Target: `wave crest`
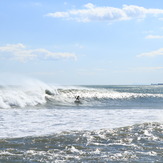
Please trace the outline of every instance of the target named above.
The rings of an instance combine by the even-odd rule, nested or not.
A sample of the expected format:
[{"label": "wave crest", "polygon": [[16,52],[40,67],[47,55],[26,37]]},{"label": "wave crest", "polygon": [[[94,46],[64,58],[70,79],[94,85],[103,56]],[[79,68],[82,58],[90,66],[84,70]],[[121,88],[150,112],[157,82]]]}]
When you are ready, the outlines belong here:
[{"label": "wave crest", "polygon": [[24,86],[1,86],[0,91],[0,108],[4,108],[7,109],[13,107],[20,107],[22,108],[27,106],[31,106],[42,105],[46,103],[46,99],[45,97],[46,95],[45,90],[50,90],[53,94],[57,94],[57,90],[52,87],[41,82],[35,82],[37,83],[27,84]]},{"label": "wave crest", "polygon": [[163,102],[163,94],[155,93],[133,92],[125,92],[117,91],[113,89],[97,88],[98,89],[93,88],[81,87],[60,87],[56,88],[56,86],[50,85],[45,84],[41,82],[37,82],[34,84],[30,84],[23,86],[1,86],[0,89],[0,108],[23,107],[49,104],[53,106],[75,106],[78,104],[74,103],[76,96],[80,96],[80,106],[121,106],[125,105],[127,106],[145,104],[144,106],[150,104],[158,104]]}]

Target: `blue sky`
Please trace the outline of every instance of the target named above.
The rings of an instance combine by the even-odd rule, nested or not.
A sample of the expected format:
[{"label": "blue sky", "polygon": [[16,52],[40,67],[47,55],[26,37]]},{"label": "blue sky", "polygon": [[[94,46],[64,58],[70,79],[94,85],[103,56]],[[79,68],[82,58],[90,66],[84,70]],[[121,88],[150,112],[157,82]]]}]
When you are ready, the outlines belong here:
[{"label": "blue sky", "polygon": [[158,83],[163,82],[163,9],[163,1],[159,0],[155,1],[151,0],[102,0],[84,0],[80,1],[72,0],[67,1],[65,0],[40,0],[36,1],[32,0],[27,1],[23,0],[16,0],[12,1],[6,0],[0,1],[0,17],[1,21],[0,30],[0,73],[2,80],[11,80],[10,75],[18,79],[22,76],[41,80],[48,83],[65,84],[73,85],[74,84],[143,84]]}]

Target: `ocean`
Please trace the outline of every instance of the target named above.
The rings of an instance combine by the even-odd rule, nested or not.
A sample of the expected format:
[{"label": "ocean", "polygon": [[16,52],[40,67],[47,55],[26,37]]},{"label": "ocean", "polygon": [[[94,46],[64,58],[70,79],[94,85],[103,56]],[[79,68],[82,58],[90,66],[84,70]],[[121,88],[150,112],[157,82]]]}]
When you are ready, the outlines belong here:
[{"label": "ocean", "polygon": [[[60,162],[72,163],[80,162],[87,163],[103,162],[116,163],[134,162],[135,163],[163,163],[163,85],[107,85],[71,86],[62,86],[38,82],[30,82],[19,85],[0,85],[0,163],[62,163]],[[75,102],[76,96],[80,96],[79,101]]]}]

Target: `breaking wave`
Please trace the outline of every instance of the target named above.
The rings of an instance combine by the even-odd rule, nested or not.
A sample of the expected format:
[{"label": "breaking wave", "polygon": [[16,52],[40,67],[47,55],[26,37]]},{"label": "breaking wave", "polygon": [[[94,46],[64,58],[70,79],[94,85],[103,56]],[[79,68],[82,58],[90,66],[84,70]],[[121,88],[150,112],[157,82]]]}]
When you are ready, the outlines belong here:
[{"label": "breaking wave", "polygon": [[0,86],[0,108],[6,108],[6,109],[14,107],[20,107],[22,108],[28,106],[35,106],[40,104],[41,105],[45,104],[47,102],[45,96],[45,90],[52,90],[50,91],[54,94],[57,94],[57,90],[53,88],[53,87],[39,81],[35,81],[34,83],[32,82],[25,83],[24,85],[16,86],[11,85],[7,86]]},{"label": "breaking wave", "polygon": [[139,92],[130,91],[130,92],[126,90],[126,91],[117,90],[111,87],[101,87],[103,88],[95,87],[67,87],[69,86],[61,87],[52,85],[48,85],[44,83],[40,82],[34,82],[36,83],[32,83],[20,86],[0,86],[0,108],[7,108],[18,107],[23,108],[29,106],[47,105],[56,106],[75,106],[78,104],[74,103],[76,96],[80,96],[80,106],[121,106],[125,105],[129,106],[134,105],[140,105],[138,106],[145,104],[146,106],[151,105],[157,105],[162,103],[163,101],[163,94],[159,92],[154,92],[150,91],[144,92],[139,91]]}]

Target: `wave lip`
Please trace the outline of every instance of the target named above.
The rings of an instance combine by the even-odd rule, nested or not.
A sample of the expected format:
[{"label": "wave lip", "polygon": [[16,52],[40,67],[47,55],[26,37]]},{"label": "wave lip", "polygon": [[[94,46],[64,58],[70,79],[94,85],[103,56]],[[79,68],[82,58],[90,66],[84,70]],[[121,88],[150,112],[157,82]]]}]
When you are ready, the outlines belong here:
[{"label": "wave lip", "polygon": [[54,94],[52,95],[57,94],[57,93],[56,89],[47,85],[41,83],[40,85],[40,82],[37,86],[37,84],[33,85],[17,86],[1,86],[0,91],[0,108],[8,109],[11,108],[16,107],[23,108],[27,106],[30,106],[43,105],[47,102],[45,96],[46,98],[46,94],[45,90],[49,90]]}]

